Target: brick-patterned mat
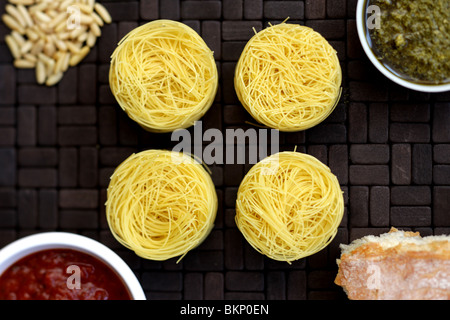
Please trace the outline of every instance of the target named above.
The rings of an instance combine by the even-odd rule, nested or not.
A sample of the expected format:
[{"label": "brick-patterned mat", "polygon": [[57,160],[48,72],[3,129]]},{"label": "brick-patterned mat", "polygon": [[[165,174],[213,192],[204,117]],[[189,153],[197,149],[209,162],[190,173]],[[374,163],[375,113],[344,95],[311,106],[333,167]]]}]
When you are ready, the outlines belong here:
[{"label": "brick-patterned mat", "polygon": [[[19,237],[38,232],[57,230],[79,233],[97,239],[119,253],[137,274],[149,299],[345,299],[345,294],[333,283],[337,270],[335,259],[340,255],[339,245],[368,234],[377,234],[387,231],[391,226],[418,231],[425,235],[450,233],[450,93],[428,94],[406,90],[385,79],[370,63],[362,50],[356,33],[355,18],[356,0],[315,0],[293,1],[231,0],[215,1],[144,0],[140,1],[103,1],[115,21],[104,27],[96,47],[79,66],[68,71],[59,85],[49,88],[36,85],[33,70],[16,70],[4,40],[8,30],[0,23],[0,248]],[[220,72],[220,89],[213,107],[203,119],[203,129],[248,128],[247,121],[251,119],[238,102],[233,88],[233,71],[240,52],[254,31],[287,18],[294,22],[312,27],[324,35],[338,52],[344,75],[343,94],[337,109],[325,122],[305,132],[280,134],[281,149],[307,152],[325,162],[338,177],[345,194],[346,211],[335,240],[324,250],[308,258],[289,264],[270,260],[255,252],[246,242],[234,224],[234,205],[238,185],[250,165],[215,165],[211,168],[219,197],[220,207],[214,230],[206,241],[177,264],[175,259],[164,262],[146,261],[115,242],[107,226],[104,213],[105,191],[114,168],[133,152],[150,148],[172,148],[171,134],[152,134],[145,132],[127,117],[115,102],[108,85],[109,56],[121,37],[141,23],[160,18],[180,20],[197,30],[214,52]],[[0,0],[0,12],[3,13],[6,0]]]}]

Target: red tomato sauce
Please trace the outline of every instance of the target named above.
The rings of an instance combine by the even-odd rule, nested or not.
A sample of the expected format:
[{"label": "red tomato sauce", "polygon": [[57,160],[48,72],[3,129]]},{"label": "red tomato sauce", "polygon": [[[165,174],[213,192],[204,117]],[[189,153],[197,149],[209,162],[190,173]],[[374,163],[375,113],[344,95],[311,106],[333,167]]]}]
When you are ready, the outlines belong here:
[{"label": "red tomato sauce", "polygon": [[121,279],[111,268],[97,258],[82,252],[70,249],[50,249],[33,253],[21,259],[4,271],[0,278],[0,300],[131,300],[130,293]]}]

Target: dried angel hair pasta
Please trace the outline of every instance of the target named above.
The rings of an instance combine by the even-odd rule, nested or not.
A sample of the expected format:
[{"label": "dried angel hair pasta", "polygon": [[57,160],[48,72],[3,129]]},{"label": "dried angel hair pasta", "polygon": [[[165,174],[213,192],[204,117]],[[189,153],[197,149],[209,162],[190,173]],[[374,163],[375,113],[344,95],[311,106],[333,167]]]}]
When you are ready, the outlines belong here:
[{"label": "dried angel hair pasta", "polygon": [[111,90],[123,110],[135,121],[148,131],[157,132],[169,132],[190,126],[204,115],[212,104],[216,94],[218,85],[218,75],[213,53],[199,35],[187,25],[176,21],[166,20],[155,20],[133,30],[121,40],[112,55],[109,76]]},{"label": "dried angel hair pasta", "polygon": [[203,166],[192,157],[183,153],[161,150],[148,150],[132,155],[116,168],[107,190],[106,215],[109,226],[114,237],[123,245],[132,250],[141,257],[154,260],[164,260],[180,256],[178,261],[182,259],[186,253],[203,242],[212,230],[218,206],[217,197],[214,185],[210,176]]},{"label": "dried angel hair pasta", "polygon": [[335,236],[343,215],[344,209],[343,194],[336,176],[332,174],[328,167],[312,156],[296,152],[281,152],[264,159],[251,168],[243,180],[238,190],[235,219],[238,227],[248,242],[259,252],[275,260],[291,262],[313,254],[321,250],[329,244]]},{"label": "dried angel hair pasta", "polygon": [[281,23],[267,28],[255,34],[249,41],[245,47],[236,66],[234,82],[236,92],[240,101],[248,112],[259,122],[269,127],[283,131],[296,131],[305,130],[316,125],[328,117],[338,103],[340,97],[342,76],[339,62],[336,52],[328,42],[319,33],[308,27],[295,24]]}]

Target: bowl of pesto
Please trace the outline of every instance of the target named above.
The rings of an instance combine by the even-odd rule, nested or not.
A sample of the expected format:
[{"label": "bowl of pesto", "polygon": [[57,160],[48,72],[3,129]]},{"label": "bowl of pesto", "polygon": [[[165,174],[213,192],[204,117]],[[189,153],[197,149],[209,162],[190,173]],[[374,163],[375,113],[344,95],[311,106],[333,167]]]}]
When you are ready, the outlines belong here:
[{"label": "bowl of pesto", "polygon": [[379,71],[396,83],[410,89],[423,92],[439,92],[450,91],[450,0],[358,0],[356,20],[358,35],[365,53]]}]

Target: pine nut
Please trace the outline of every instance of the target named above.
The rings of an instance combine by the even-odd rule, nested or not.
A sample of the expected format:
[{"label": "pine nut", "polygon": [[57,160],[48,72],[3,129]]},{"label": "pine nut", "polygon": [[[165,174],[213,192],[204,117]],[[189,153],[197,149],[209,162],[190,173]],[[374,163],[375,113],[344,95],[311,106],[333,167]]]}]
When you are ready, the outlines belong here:
[{"label": "pine nut", "polygon": [[92,11],[91,15],[95,23],[100,26],[104,26],[104,21],[102,19],[97,13],[93,12]]},{"label": "pine nut", "polygon": [[95,10],[104,21],[108,24],[112,22],[112,19],[109,13],[103,5],[97,2],[94,6]]},{"label": "pine nut", "polygon": [[37,11],[34,13],[38,20],[42,21],[40,22],[50,23],[52,20],[48,15],[40,11]]},{"label": "pine nut", "polygon": [[[97,42],[97,38],[101,36],[101,28],[106,23],[111,23],[112,19],[106,8],[94,0],[61,0],[57,1],[47,0],[9,0],[5,7],[5,12],[1,18],[6,26],[11,29],[11,33],[5,36],[5,41],[14,59],[13,65],[17,68],[35,68],[36,80],[38,84],[50,86],[54,85],[62,79],[64,73],[69,67],[78,65],[90,52]],[[80,23],[73,26],[68,23],[76,18],[75,23]],[[78,17],[72,15],[80,13]],[[73,6],[73,10],[68,9]]]},{"label": "pine nut", "polygon": [[59,82],[62,79],[63,73],[61,72],[54,74],[48,77],[48,78],[45,84],[48,86],[52,86]]},{"label": "pine nut", "polygon": [[88,37],[86,41],[87,45],[92,48],[92,46],[93,48],[96,42],[97,38],[91,31],[88,33]]},{"label": "pine nut", "polygon": [[36,63],[37,61],[37,57],[34,55],[30,53],[28,53],[24,54],[24,56],[25,60],[32,61],[30,62]]},{"label": "pine nut", "polygon": [[2,19],[6,26],[7,26],[11,29],[23,34],[25,33],[24,27],[16,20],[11,16],[7,14],[3,14],[2,17]]},{"label": "pine nut", "polygon": [[14,39],[11,35],[7,35],[5,38],[5,41],[11,52],[12,56],[16,59],[20,57],[20,50],[18,45]]},{"label": "pine nut", "polygon": [[17,8],[15,6],[8,4],[5,8],[6,12],[18,22],[21,26],[25,28],[27,24],[26,20],[25,19],[21,14]]},{"label": "pine nut", "polygon": [[18,5],[22,4],[23,5],[31,5],[35,3],[35,0],[9,0],[10,3]]},{"label": "pine nut", "polygon": [[21,54],[23,54],[27,53],[32,49],[33,45],[31,41],[27,41],[24,45],[22,45],[20,50],[21,52]]},{"label": "pine nut", "polygon": [[14,62],[14,66],[17,68],[25,68],[29,69],[30,68],[34,68],[36,65],[36,63],[34,63],[28,60],[22,59],[16,59]]},{"label": "pine nut", "polygon": [[28,27],[32,27],[34,24],[34,23],[29,13],[25,7],[24,5],[18,5],[17,8],[18,10],[21,14],[25,20]]},{"label": "pine nut", "polygon": [[94,23],[93,22],[90,26],[90,29],[93,34],[98,37],[102,36],[101,35],[101,31],[98,25]]},{"label": "pine nut", "polygon": [[82,48],[79,53],[71,57],[69,63],[70,66],[76,66],[82,60],[87,56],[90,51],[90,47],[86,46]]},{"label": "pine nut", "polygon": [[18,45],[20,47],[24,45],[26,41],[24,37],[19,33],[17,31],[13,31],[12,30],[11,35],[14,39]]}]

